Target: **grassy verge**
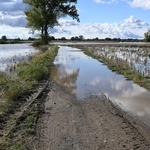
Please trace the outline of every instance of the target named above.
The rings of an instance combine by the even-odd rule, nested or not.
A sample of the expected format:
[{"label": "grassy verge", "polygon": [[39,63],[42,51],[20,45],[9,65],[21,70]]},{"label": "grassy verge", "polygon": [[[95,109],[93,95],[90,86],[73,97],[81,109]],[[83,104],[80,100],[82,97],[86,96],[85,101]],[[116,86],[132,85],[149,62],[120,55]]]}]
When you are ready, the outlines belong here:
[{"label": "grassy verge", "polygon": [[117,74],[121,74],[125,76],[127,80],[131,80],[135,83],[136,83],[141,86],[149,90],[150,90],[150,78],[145,77],[138,73],[127,64],[126,61],[122,60],[109,59],[104,56],[97,56],[95,55],[91,52],[85,48],[81,47],[79,47],[83,49],[85,54],[94,58],[100,61],[106,65],[107,65],[109,69],[113,71],[119,73]]},{"label": "grassy verge", "polygon": [[[29,100],[31,101],[27,101],[27,97],[37,89],[39,85],[42,85],[44,81],[45,81],[49,78],[51,69],[52,63],[58,51],[58,47],[54,47],[45,46],[41,47],[42,51],[41,51],[34,56],[31,57],[29,62],[22,62],[18,65],[16,71],[18,76],[14,77],[10,76],[5,74],[5,73],[0,72],[0,125],[1,123],[0,132],[0,149],[20,150],[24,149],[29,145],[27,141],[26,137],[30,137],[30,135],[34,135],[35,133],[35,128],[37,119],[40,114],[41,114],[43,101],[39,97],[38,99],[37,97],[35,101]],[[31,142],[30,139],[29,142]]]}]

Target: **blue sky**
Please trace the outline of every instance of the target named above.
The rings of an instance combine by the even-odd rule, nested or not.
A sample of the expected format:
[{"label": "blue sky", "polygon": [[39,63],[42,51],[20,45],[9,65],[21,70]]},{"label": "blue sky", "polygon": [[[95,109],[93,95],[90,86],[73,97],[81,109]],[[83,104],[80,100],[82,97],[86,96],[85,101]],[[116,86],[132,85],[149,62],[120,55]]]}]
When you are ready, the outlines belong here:
[{"label": "blue sky", "polygon": [[[80,16],[80,24],[70,18],[61,18],[59,21],[61,26],[57,26],[52,30],[50,30],[50,34],[58,38],[64,37],[69,38],[82,35],[86,38],[104,38],[108,37],[115,38],[143,38],[144,33],[150,28],[150,0],[78,0],[77,6],[78,12]],[[26,7],[22,1],[23,0],[0,0],[0,36],[5,35],[9,38],[26,38],[30,37],[39,36],[37,31],[33,36],[31,31],[25,28],[26,23],[27,23],[25,18],[24,11]]]},{"label": "blue sky", "polygon": [[[85,23],[89,22],[94,23],[99,23],[110,22],[108,23],[116,22],[120,22],[127,18],[131,16],[131,15],[135,17],[143,20],[147,22],[150,22],[150,8],[146,9],[147,8],[141,5],[141,7],[137,5],[130,4],[128,0],[121,0],[115,1],[111,3],[107,3],[108,2],[111,2],[111,0],[103,0],[103,2],[107,2],[105,3],[103,3],[99,1],[99,3],[93,0],[86,0],[86,5],[85,2],[82,0],[78,0],[78,2],[77,6],[80,11],[79,10],[81,21],[81,22]],[[150,0],[147,0],[147,2],[144,0],[137,0],[137,2],[145,3],[145,6],[148,1]]]}]

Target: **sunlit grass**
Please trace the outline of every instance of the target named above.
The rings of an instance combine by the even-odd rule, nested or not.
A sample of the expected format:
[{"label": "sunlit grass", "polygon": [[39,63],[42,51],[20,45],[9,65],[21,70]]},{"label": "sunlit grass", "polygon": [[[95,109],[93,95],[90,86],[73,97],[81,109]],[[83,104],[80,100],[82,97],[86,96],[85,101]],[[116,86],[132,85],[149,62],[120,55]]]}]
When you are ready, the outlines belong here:
[{"label": "sunlit grass", "polygon": [[[0,72],[0,123],[5,126],[10,119],[11,121],[7,128],[12,126],[12,122],[11,117],[15,114],[21,111],[20,108],[24,105],[26,104],[26,98],[21,99],[22,95],[23,97],[32,93],[39,84],[42,81],[49,78],[50,74],[50,70],[52,65],[52,63],[58,51],[58,47],[51,47],[47,46],[47,51],[45,45],[44,50],[43,50],[31,57],[30,56],[29,62],[21,62],[17,65],[16,72],[17,76],[14,76],[8,75],[2,72]],[[13,150],[21,150],[29,146],[27,143],[32,141],[26,141],[30,135],[34,135],[36,130],[36,122],[40,114],[42,113],[43,109],[42,105],[43,101],[44,100],[37,100],[33,102],[32,102],[29,107],[26,111],[23,111],[23,115],[21,115],[17,121],[17,125],[13,126],[12,130],[9,134],[4,141],[0,138],[0,149],[5,149],[7,148]],[[22,136],[27,136],[23,142],[22,140]]]},{"label": "sunlit grass", "polygon": [[[32,92],[32,86],[37,85],[39,81],[43,80],[48,78],[50,74],[50,68],[53,61],[54,57],[56,54],[58,49],[57,47],[53,47],[53,49],[45,51],[46,52],[40,52],[31,57],[29,62],[20,62],[16,68],[17,76],[13,77],[15,76],[8,75],[2,72],[0,72],[0,109],[2,105],[3,109],[0,110],[0,114],[2,114],[2,111],[7,110],[6,108],[8,106],[6,103],[8,100],[11,105],[10,99],[13,103],[13,100],[19,96]],[[47,49],[49,49],[48,46]],[[4,107],[5,104],[6,107]]]}]

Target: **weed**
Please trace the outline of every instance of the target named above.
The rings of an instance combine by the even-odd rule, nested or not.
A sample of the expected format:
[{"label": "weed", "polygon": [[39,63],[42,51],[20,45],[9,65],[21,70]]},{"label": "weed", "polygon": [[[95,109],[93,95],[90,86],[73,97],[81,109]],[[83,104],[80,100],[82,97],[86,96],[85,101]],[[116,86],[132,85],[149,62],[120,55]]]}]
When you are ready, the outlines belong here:
[{"label": "weed", "polygon": [[21,140],[21,141],[16,142],[14,145],[9,148],[5,149],[8,150],[23,150],[24,148],[23,144],[24,145],[23,143],[25,142]]}]

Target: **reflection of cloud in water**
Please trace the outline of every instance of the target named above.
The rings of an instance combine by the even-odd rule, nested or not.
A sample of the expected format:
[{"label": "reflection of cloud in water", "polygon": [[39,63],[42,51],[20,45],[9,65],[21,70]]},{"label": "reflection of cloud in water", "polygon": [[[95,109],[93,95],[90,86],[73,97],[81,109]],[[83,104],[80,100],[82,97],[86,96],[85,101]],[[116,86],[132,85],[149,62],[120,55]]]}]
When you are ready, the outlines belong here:
[{"label": "reflection of cloud in water", "polygon": [[[150,116],[150,92],[147,90],[135,84],[131,81],[127,81],[123,78],[121,78],[121,75],[119,79],[118,77],[112,78],[108,78],[101,76],[100,77],[96,77],[89,82],[89,84],[93,87],[93,91],[95,88],[95,92],[104,92],[106,96],[110,98],[112,100],[123,109],[131,113],[140,117],[147,117],[150,119],[149,114]],[[96,89],[100,89],[100,91],[96,91]],[[150,123],[147,119],[148,124],[150,124]],[[99,94],[101,93],[96,93]]]},{"label": "reflection of cloud in water", "polygon": [[100,83],[102,79],[97,77],[95,78],[91,81],[90,82],[89,84],[93,86],[95,86]]},{"label": "reflection of cloud in water", "polygon": [[51,75],[54,80],[61,85],[64,86],[67,91],[71,92],[77,88],[76,81],[79,73],[79,69],[74,70],[70,68],[67,68],[62,65],[57,65],[57,67],[53,68],[51,72]]},{"label": "reflection of cloud in water", "polygon": [[126,86],[124,80],[112,80],[111,78],[110,82],[111,88],[115,90],[115,91],[119,91],[125,87]]},{"label": "reflection of cloud in water", "polygon": [[[60,49],[58,54],[55,59],[54,63],[55,65],[60,64],[64,64],[64,65],[69,63],[67,62],[75,62],[82,59],[85,60],[83,59],[87,59],[87,56],[83,54],[85,53],[81,52],[82,51],[75,48],[65,47],[65,51],[63,50],[61,50],[61,46],[60,45]],[[63,48],[64,50],[64,47]]]},{"label": "reflection of cloud in water", "polygon": [[59,67],[59,64],[58,67],[59,69],[57,71],[57,75],[61,78],[67,78],[68,77],[75,72],[75,70],[68,67],[69,68],[65,67],[61,66],[63,67]]},{"label": "reflection of cloud in water", "polygon": [[113,84],[112,87],[117,87],[117,90],[120,84],[122,89],[118,94],[118,95],[113,96],[108,94],[109,97],[114,100],[115,103],[120,104],[121,107],[126,110],[133,113],[135,115],[142,116],[146,116],[150,115],[150,92],[143,88],[135,84],[131,85],[133,86],[129,88],[126,88],[126,84],[122,82],[121,81],[121,85],[119,82],[116,82],[117,85],[114,85],[114,83],[111,84]]}]

